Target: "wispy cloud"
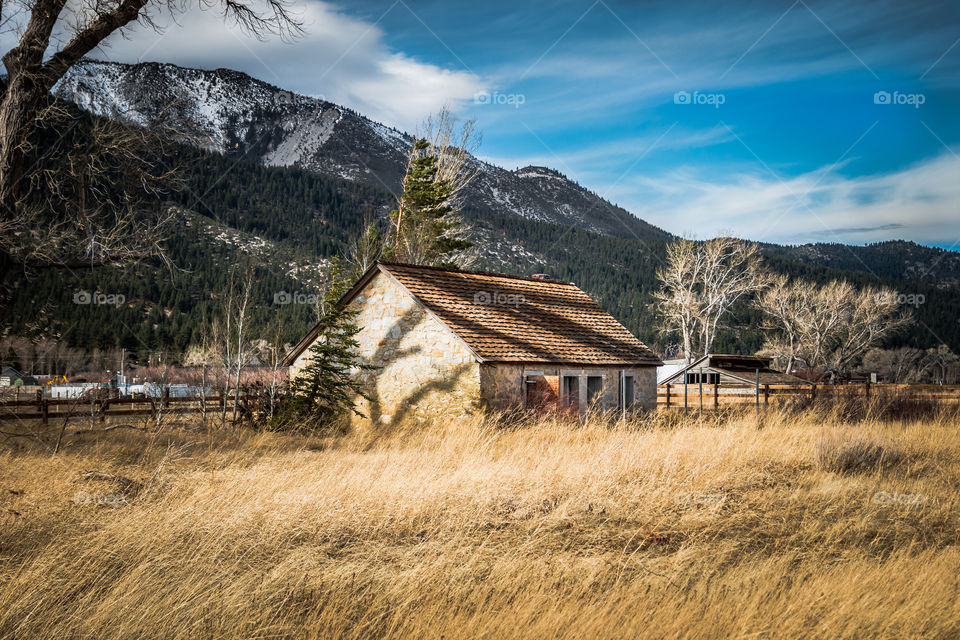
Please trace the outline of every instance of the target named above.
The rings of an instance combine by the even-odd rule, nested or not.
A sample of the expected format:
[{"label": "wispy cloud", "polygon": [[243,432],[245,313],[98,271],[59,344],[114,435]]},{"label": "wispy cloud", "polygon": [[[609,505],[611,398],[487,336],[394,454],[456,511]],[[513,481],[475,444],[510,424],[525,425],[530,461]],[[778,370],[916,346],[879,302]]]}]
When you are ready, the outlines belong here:
[{"label": "wispy cloud", "polygon": [[949,152],[901,170],[879,175],[847,177],[817,170],[782,180],[762,173],[740,173],[723,178],[703,176],[689,170],[675,170],[661,176],[626,180],[611,194],[646,221],[683,233],[703,237],[725,232],[759,241],[798,243],[826,241],[852,243],[864,243],[889,239],[891,234],[933,244],[950,245],[960,242],[960,172],[960,160]]},{"label": "wispy cloud", "polygon": [[[525,165],[555,166],[561,164],[557,169],[573,173],[572,177],[601,175],[613,170],[624,161],[632,161],[645,151],[655,145],[658,150],[702,148],[733,141],[733,137],[729,130],[719,125],[700,130],[676,128],[670,131],[670,135],[664,136],[662,130],[655,130],[648,134],[624,138],[619,138],[585,146],[572,151],[560,153],[525,154],[518,156],[482,156],[482,159],[493,164],[509,168]],[[662,129],[667,130],[670,125],[665,125]]]}]

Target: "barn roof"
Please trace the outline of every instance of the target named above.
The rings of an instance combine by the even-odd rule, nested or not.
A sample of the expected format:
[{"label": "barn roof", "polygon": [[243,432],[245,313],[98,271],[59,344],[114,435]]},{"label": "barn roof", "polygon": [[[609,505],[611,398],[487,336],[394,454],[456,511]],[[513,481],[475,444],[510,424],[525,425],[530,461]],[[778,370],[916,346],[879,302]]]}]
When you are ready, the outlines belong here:
[{"label": "barn roof", "polygon": [[700,371],[720,373],[740,380],[745,384],[755,384],[759,371],[759,380],[761,385],[782,385],[807,383],[806,381],[796,376],[773,369],[771,365],[772,358],[763,356],[745,356],[729,354],[709,354],[694,361],[687,366],[679,368],[665,376],[658,376],[658,384],[672,384],[678,381],[682,382],[684,370],[695,373]]},{"label": "barn roof", "polygon": [[[340,302],[346,305],[357,296],[377,273],[384,273],[410,294],[422,307],[450,329],[469,347],[480,362],[530,362],[593,366],[608,365],[660,365],[659,357],[573,283],[547,279],[392,263],[379,263],[362,277]],[[314,341],[315,333],[311,332],[287,358],[290,363]]]}]

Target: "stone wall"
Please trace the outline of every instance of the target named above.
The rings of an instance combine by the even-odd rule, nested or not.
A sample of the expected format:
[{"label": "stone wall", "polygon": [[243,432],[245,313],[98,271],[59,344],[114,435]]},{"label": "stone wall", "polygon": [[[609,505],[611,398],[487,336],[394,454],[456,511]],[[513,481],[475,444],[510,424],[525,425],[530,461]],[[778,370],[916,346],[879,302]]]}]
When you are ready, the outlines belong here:
[{"label": "stone wall", "polygon": [[[361,372],[365,390],[373,401],[358,399],[357,408],[365,415],[365,419],[354,418],[354,423],[359,426],[433,417],[465,415],[475,412],[480,406],[480,369],[471,352],[450,330],[429,314],[389,276],[379,272],[351,303],[351,307],[359,311],[355,321],[361,329],[356,337],[363,362],[379,366],[377,370]],[[309,354],[309,348],[297,359],[291,370],[291,376],[304,367]]]},{"label": "stone wall", "polygon": [[657,371],[656,367],[646,367],[633,370],[635,378],[635,405],[648,410],[655,410],[657,407]]},{"label": "stone wall", "polygon": [[544,365],[491,364],[480,365],[480,383],[483,406],[497,411],[526,406],[526,380],[532,380],[536,382],[535,398],[546,406],[555,405],[566,399],[562,397],[562,379],[568,375],[578,378],[578,397],[571,399],[581,412],[587,408],[587,378],[600,377],[602,381],[600,398],[594,405],[601,409],[613,409],[619,406],[619,375],[622,370],[629,376],[633,376],[634,386],[634,408],[656,409],[656,367],[643,367],[625,370],[618,367],[573,368]]},{"label": "stone wall", "polygon": [[482,364],[480,368],[480,380],[482,404],[487,410],[506,410],[524,406],[524,366],[515,364]]}]

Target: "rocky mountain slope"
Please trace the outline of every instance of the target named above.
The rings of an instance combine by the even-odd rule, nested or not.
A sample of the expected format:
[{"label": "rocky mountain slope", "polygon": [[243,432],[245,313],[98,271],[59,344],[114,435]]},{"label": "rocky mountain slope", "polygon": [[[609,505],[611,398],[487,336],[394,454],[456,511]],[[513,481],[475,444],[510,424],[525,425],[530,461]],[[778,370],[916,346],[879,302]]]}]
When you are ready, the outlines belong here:
[{"label": "rocky mountain slope", "polygon": [[[373,121],[356,112],[324,100],[295,94],[230,69],[200,70],[159,63],[124,64],[86,60],[72,68],[55,89],[55,94],[93,113],[142,126],[166,124],[193,145],[267,166],[291,167],[395,193],[400,189],[411,135]],[[638,240],[654,247],[673,236],[635,217],[629,212],[599,197],[553,169],[530,166],[512,171],[474,159],[481,170],[465,193],[465,205],[472,224],[486,237],[490,218],[503,216],[585,230],[617,238]],[[864,246],[821,244],[792,247],[764,245],[766,255],[806,264],[952,288],[960,285],[960,254],[900,241]],[[493,261],[510,263],[520,247],[512,246],[501,256],[498,245],[483,248]]]},{"label": "rocky mountain slope", "polygon": [[[86,60],[73,67],[55,88],[54,93],[92,113],[143,126],[165,124],[180,132],[184,140],[207,149],[272,166],[293,167],[366,184],[397,193],[401,184],[412,136],[373,121],[351,110],[320,99],[295,94],[238,72],[225,69],[202,70],[157,63],[125,64]],[[542,167],[527,167],[511,171],[474,159],[480,170],[464,198],[473,211],[513,215],[529,220],[569,225],[615,237],[666,238],[670,235],[580,186],[555,170]]]}]

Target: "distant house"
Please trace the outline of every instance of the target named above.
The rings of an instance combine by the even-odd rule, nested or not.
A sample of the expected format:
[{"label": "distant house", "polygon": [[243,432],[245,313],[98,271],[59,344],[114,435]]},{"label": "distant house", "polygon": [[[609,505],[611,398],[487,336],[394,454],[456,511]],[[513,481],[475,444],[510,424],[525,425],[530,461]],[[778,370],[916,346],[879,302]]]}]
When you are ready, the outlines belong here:
[{"label": "distant house", "polygon": [[[378,262],[340,301],[357,310],[361,359],[380,368],[360,374],[372,401],[360,401],[358,408],[374,422],[390,422],[411,416],[420,418],[470,414],[482,408],[500,410],[562,406],[581,413],[589,407],[614,408],[654,408],[656,404],[656,369],[661,359],[575,285],[541,276],[524,277]],[[318,336],[315,328],[286,356],[292,378],[309,363],[309,348]]]},{"label": "distant house", "polygon": [[746,356],[723,354],[710,354],[697,359],[685,366],[682,360],[665,362],[658,372],[658,384],[683,385],[685,379],[687,384],[699,385],[701,381],[705,385],[736,386],[755,385],[758,378],[761,385],[783,385],[804,384],[808,382],[794,375],[777,371],[771,367],[772,358],[760,356]]},{"label": "distant house", "polygon": [[39,384],[33,376],[27,376],[22,374],[14,368],[9,366],[3,366],[0,370],[0,387],[5,386],[31,386]]}]

